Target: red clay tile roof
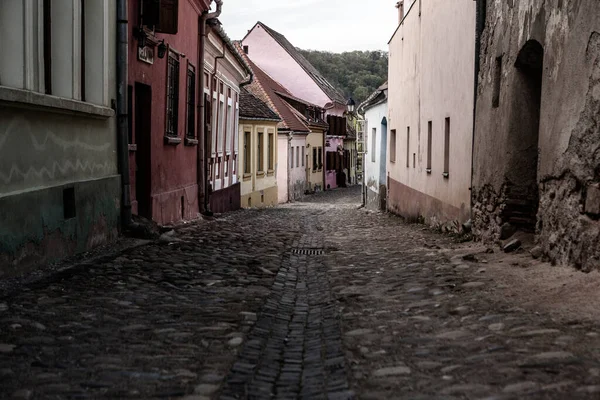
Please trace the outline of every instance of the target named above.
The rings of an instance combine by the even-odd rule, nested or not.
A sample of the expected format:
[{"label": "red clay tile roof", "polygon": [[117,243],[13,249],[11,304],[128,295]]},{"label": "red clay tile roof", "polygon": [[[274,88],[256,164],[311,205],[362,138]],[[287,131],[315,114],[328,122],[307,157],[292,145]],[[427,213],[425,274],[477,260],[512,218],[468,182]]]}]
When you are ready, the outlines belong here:
[{"label": "red clay tile roof", "polygon": [[247,118],[265,120],[280,121],[278,114],[271,110],[267,104],[244,88],[242,88],[240,92],[240,108],[239,115],[241,119]]},{"label": "red clay tile roof", "polygon": [[285,36],[270,28],[263,23],[259,21],[255,26],[259,24],[287,51],[306,72],[321,89],[331,100],[333,102],[337,102],[344,105],[346,104],[346,100],[341,92],[330,84],[316,68],[291,44]]}]

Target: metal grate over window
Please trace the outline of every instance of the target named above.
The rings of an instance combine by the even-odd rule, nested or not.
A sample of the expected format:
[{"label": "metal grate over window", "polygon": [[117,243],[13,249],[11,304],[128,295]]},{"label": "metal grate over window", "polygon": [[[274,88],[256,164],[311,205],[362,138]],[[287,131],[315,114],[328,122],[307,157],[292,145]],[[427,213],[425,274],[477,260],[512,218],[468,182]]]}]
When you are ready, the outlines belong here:
[{"label": "metal grate over window", "polygon": [[172,137],[177,137],[178,127],[178,111],[179,89],[179,72],[180,64],[177,55],[170,51],[168,59],[167,91],[167,96],[166,135]]}]

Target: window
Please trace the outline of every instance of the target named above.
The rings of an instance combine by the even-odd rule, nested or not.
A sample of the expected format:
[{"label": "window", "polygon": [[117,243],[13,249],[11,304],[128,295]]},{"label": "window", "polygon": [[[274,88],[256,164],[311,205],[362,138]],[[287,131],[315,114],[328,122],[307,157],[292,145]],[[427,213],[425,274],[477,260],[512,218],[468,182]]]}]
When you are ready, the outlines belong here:
[{"label": "window", "polygon": [[187,131],[186,136],[191,139],[196,138],[195,120],[196,98],[196,90],[195,86],[196,81],[195,72],[195,68],[192,64],[188,64],[187,79]]},{"label": "window", "polygon": [[313,147],[312,156],[312,170],[315,171],[318,169],[318,158],[317,151],[318,151],[317,147]]},{"label": "window", "polygon": [[416,153],[413,153],[413,168],[416,168]]},{"label": "window", "polygon": [[299,155],[300,153],[299,146],[296,146],[296,167],[299,167],[300,165]]},{"label": "window", "polygon": [[[105,3],[80,0],[61,1],[57,0],[48,0],[8,1],[0,1],[0,47],[7,56],[0,58],[0,74],[2,85],[35,92],[107,106],[109,102],[108,95],[108,68],[107,57],[110,9]],[[50,100],[59,107],[63,105]]]},{"label": "window", "polygon": [[228,176],[229,168],[229,156],[225,156],[224,161],[224,177],[226,177]]},{"label": "window", "polygon": [[406,146],[406,166],[407,168],[410,166],[410,162],[409,158],[410,154],[410,127],[407,127]]},{"label": "window", "polygon": [[290,162],[290,168],[294,168],[294,146],[290,147],[290,159],[289,164]]},{"label": "window", "polygon": [[176,137],[178,133],[178,111],[179,89],[179,61],[178,57],[175,53],[170,51],[168,58],[167,89],[166,131],[166,135],[172,137]]},{"label": "window", "polygon": [[226,117],[227,121],[226,128],[225,142],[226,154],[230,154],[233,147],[232,135],[233,133],[233,100],[231,96],[232,92],[230,87],[227,90],[227,99],[226,97],[227,105],[227,113]]},{"label": "window", "polygon": [[144,25],[158,32],[170,34],[176,34],[178,29],[178,0],[142,0],[141,12]]},{"label": "window", "polygon": [[210,131],[211,137],[211,153],[214,157],[217,153],[218,119],[218,102],[217,85],[218,83],[215,77],[213,80],[213,92],[212,97],[213,99],[211,103],[212,105],[212,118]]},{"label": "window", "polygon": [[431,173],[432,163],[432,121],[428,121],[428,126],[427,147],[427,173]]},{"label": "window", "polygon": [[302,149],[301,154],[301,162],[303,168],[305,165],[305,147],[303,146],[300,148]]},{"label": "window", "polygon": [[320,170],[322,169],[323,155],[322,147],[319,147],[318,150],[318,169]]},{"label": "window", "polygon": [[450,118],[448,117],[446,118],[445,119],[445,129],[444,152],[444,173],[443,173],[445,177],[448,177],[449,173],[449,167],[450,145]]},{"label": "window", "polygon": [[244,134],[244,174],[250,174],[251,172],[251,132],[250,132],[245,131]]},{"label": "window", "polygon": [[374,162],[376,161],[376,128],[372,128],[372,135],[371,142],[372,140],[371,153],[371,161]]},{"label": "window", "polygon": [[264,133],[261,131],[258,132],[257,145],[257,172],[263,172],[264,170],[264,160],[263,156],[264,146]]},{"label": "window", "polygon": [[492,103],[492,107],[495,108],[499,107],[500,97],[501,86],[502,74],[502,61],[503,57],[501,56],[495,59],[494,83]]},{"label": "window", "polygon": [[[218,117],[218,124],[217,129],[218,133],[217,142],[217,153],[222,154],[224,147],[224,136],[226,128],[225,110],[224,105],[224,99],[222,95],[218,95],[220,96],[219,102]],[[222,82],[221,85],[222,87]]]},{"label": "window", "polygon": [[396,130],[392,129],[390,133],[390,162],[395,163],[396,161]]},{"label": "window", "polygon": [[268,137],[268,168],[269,172],[274,170],[274,134],[269,132]]},{"label": "window", "polygon": [[327,159],[326,160],[326,169],[329,171],[338,169],[338,161],[337,152],[333,151],[328,151],[326,154]]}]

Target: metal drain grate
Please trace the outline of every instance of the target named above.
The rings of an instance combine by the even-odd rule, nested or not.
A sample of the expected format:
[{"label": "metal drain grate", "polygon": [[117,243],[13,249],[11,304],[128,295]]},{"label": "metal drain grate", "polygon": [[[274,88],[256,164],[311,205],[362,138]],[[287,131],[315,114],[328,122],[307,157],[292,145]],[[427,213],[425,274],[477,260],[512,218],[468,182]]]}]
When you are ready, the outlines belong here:
[{"label": "metal drain grate", "polygon": [[295,248],[291,250],[293,254],[306,255],[321,255],[325,252],[324,251],[323,249],[315,248]]}]

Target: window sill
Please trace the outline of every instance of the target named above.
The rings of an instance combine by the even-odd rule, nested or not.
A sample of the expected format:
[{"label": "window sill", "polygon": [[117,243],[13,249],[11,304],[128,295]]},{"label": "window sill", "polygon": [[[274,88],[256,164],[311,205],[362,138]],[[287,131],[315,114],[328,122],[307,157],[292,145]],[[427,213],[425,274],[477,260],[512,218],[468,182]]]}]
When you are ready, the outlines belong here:
[{"label": "window sill", "polygon": [[134,152],[137,151],[137,144],[128,144],[128,149],[130,152]]},{"label": "window sill", "polygon": [[268,170],[267,172],[267,176],[274,176],[274,170]]},{"label": "window sill", "polygon": [[433,171],[429,168],[427,168],[426,171],[427,174],[431,174],[432,172]]},{"label": "window sill", "polygon": [[175,145],[173,146],[179,145],[182,141],[182,139],[178,137],[164,136],[164,143],[167,145]]},{"label": "window sill", "polygon": [[196,146],[198,145],[198,141],[197,139],[189,138],[186,137],[185,139],[185,143],[183,143],[187,146]]},{"label": "window sill", "polygon": [[115,111],[108,107],[93,104],[71,99],[64,98],[26,90],[7,87],[0,85],[0,105],[31,109],[43,109],[53,113],[66,114],[85,116],[101,119],[107,119],[115,116]]},{"label": "window sill", "polygon": [[263,171],[258,171],[256,174],[257,178],[264,178],[265,174],[265,172]]},{"label": "window sill", "polygon": [[244,173],[243,176],[243,180],[246,181],[250,180],[252,175],[251,173]]},{"label": "window sill", "polygon": [[449,177],[449,173],[447,172],[445,172],[442,174],[445,179],[448,179]]}]

